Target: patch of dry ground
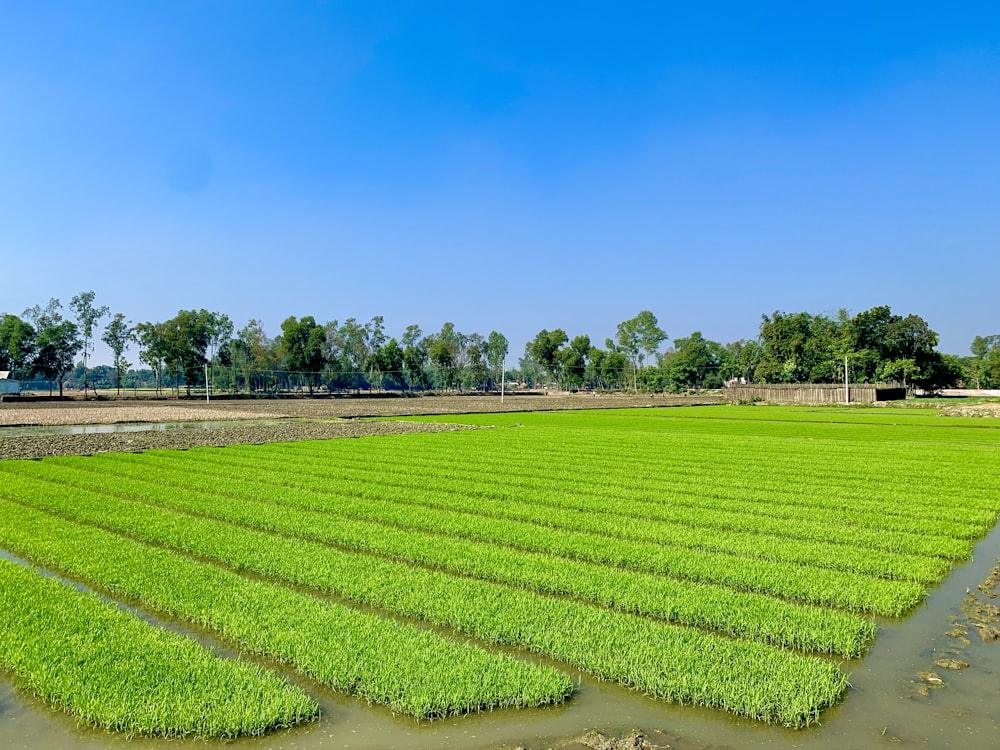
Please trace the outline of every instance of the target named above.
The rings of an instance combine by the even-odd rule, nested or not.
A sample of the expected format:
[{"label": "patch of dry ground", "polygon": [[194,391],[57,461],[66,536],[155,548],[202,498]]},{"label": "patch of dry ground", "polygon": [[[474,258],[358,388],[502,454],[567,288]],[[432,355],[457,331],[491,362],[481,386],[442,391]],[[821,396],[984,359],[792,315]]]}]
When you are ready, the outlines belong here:
[{"label": "patch of dry ground", "polygon": [[0,409],[0,426],[30,426],[91,425],[129,423],[265,419],[277,419],[283,416],[280,412],[269,413],[257,411],[216,408],[193,408],[189,405],[182,406],[168,405],[161,402],[138,405],[122,402],[55,403],[49,402],[19,404],[15,402]]},{"label": "patch of dry ground", "polygon": [[940,411],[941,416],[974,417],[989,417],[1000,418],[1000,402],[985,402],[976,404],[960,404],[943,406]]},{"label": "patch of dry ground", "polygon": [[[0,402],[0,426],[42,426],[201,421],[235,421],[233,425],[188,429],[156,430],[139,432],[5,437],[0,433],[0,459],[39,458],[52,455],[86,455],[105,452],[132,452],[152,449],[245,444],[462,429],[453,425],[405,422],[360,422],[356,418],[470,413],[688,405],[719,402],[718,398],[652,395],[586,395],[508,396],[501,405],[499,396],[433,396],[398,398],[356,398],[183,401]],[[267,420],[271,423],[247,424],[245,420]]]}]

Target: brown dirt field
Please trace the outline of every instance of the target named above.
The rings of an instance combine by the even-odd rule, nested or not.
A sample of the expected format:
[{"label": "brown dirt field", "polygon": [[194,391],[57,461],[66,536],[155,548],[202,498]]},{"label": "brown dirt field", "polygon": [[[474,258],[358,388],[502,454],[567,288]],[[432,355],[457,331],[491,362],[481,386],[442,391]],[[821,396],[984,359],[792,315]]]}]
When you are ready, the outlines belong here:
[{"label": "brown dirt field", "polygon": [[[0,426],[41,426],[200,421],[235,421],[232,426],[116,433],[95,433],[76,435],[0,436],[0,459],[31,459],[54,455],[86,455],[105,452],[130,452],[162,448],[181,448],[230,445],[461,429],[457,426],[407,422],[364,422],[358,418],[471,413],[694,405],[721,402],[714,397],[647,395],[570,395],[508,396],[501,405],[499,396],[427,396],[403,398],[354,398],[182,401],[0,402]],[[239,423],[245,420],[269,420],[264,424]]]},{"label": "brown dirt field", "polygon": [[994,402],[985,402],[976,404],[968,404],[948,405],[941,408],[940,413],[944,416],[971,417],[987,417],[1000,418],[1000,403]]}]

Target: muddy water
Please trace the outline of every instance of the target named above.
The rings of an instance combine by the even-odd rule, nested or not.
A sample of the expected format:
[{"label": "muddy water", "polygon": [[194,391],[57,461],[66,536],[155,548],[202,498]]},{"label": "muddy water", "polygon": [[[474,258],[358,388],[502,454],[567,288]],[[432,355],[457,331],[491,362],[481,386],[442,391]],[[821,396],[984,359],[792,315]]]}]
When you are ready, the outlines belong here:
[{"label": "muddy water", "polygon": [[287,423],[288,420],[218,420],[214,421],[177,421],[103,424],[58,425],[0,427],[0,438],[10,438],[30,436],[64,435],[106,434],[195,429],[207,429],[224,427],[257,426]]},{"label": "muddy water", "polygon": [[[962,604],[967,594],[985,580],[1000,555],[1000,525],[976,547],[973,561],[960,567],[906,621],[882,623],[876,644],[864,659],[844,665],[851,674],[852,687],[843,704],[824,713],[822,726],[799,731],[766,726],[713,710],[669,705],[577,673],[579,693],[564,706],[531,711],[499,711],[433,722],[419,722],[332,692],[306,680],[296,680],[322,703],[324,717],[311,725],[263,737],[228,742],[132,740],[76,725],[71,717],[49,708],[0,679],[0,748],[43,750],[66,748],[150,750],[238,748],[245,750],[345,748],[455,748],[463,750],[525,746],[531,749],[557,747],[590,728],[617,735],[639,728],[655,742],[677,748],[748,748],[829,750],[845,748],[1000,748],[1000,642],[983,643],[974,628],[969,628],[967,645],[946,634],[963,615]],[[946,683],[921,696],[918,690],[929,686],[916,675],[934,670]],[[944,656],[970,663],[967,669],[955,672],[933,665]]]}]

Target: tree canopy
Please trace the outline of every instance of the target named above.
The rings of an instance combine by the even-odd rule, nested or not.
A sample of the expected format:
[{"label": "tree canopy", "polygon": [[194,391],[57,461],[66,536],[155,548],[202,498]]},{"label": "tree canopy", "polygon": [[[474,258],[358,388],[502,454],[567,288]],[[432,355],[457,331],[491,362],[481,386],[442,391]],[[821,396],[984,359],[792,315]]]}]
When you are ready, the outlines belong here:
[{"label": "tree canopy", "polygon": [[[508,370],[508,378],[529,385],[555,385],[567,389],[687,390],[718,387],[728,381],[775,383],[841,383],[846,361],[851,382],[900,382],[929,391],[962,382],[986,388],[1000,387],[1000,334],[976,336],[965,360],[937,352],[938,335],[918,314],[896,315],[888,306],[877,306],[853,315],[842,309],[836,314],[776,311],[761,317],[758,337],[723,344],[706,338],[700,330],[676,339],[664,352],[660,348],[669,338],[649,309],[619,323],[602,349],[585,332],[570,336],[564,328],[541,329],[526,345],[517,367]],[[425,335],[420,325],[408,325],[399,337],[389,335],[383,317],[375,315],[366,323],[352,317],[321,323],[312,315],[286,317],[277,336],[269,338],[259,320],[252,320],[236,333],[228,315],[203,309],[180,310],[168,321],[131,323],[122,312],[111,315],[100,338],[114,353],[114,366],[101,371],[101,382],[120,388],[131,367],[124,357],[129,345],[138,344],[138,357],[158,391],[166,383],[177,389],[209,386],[236,391],[264,392],[292,388],[336,390],[429,389],[493,389],[503,377],[510,346],[507,337],[494,329],[487,334],[461,332],[453,322],[445,322],[438,331]],[[50,384],[88,385],[90,344],[109,309],[95,306],[94,292],[83,292],[72,299],[77,321],[65,319],[58,299],[25,310],[22,315],[0,314],[0,367],[23,380],[39,374]],[[75,357],[82,353],[84,362],[75,365]]]}]

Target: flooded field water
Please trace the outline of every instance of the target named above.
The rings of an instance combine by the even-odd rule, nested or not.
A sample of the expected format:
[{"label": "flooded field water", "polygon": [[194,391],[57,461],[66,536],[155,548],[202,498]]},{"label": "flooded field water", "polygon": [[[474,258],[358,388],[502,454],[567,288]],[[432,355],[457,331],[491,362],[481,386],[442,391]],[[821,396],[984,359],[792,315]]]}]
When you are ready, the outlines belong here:
[{"label": "flooded field water", "polygon": [[287,420],[258,420],[221,420],[146,422],[134,423],[17,426],[0,426],[0,438],[11,438],[33,436],[107,434],[179,430],[195,430],[225,427],[256,426],[280,424]]},{"label": "flooded field water", "polygon": [[[310,725],[257,738],[229,741],[131,739],[76,725],[74,719],[15,689],[10,680],[0,680],[0,747],[9,750],[53,750],[57,748],[155,750],[174,748],[238,748],[246,750],[344,748],[363,750],[381,748],[455,748],[459,750],[526,747],[532,749],[571,746],[571,740],[588,729],[619,735],[640,729],[651,742],[676,748],[749,748],[831,750],[835,748],[1000,748],[1000,641],[984,642],[970,626],[967,645],[947,634],[963,618],[962,601],[986,579],[1000,555],[1000,526],[978,544],[973,561],[961,566],[904,622],[882,622],[876,644],[865,658],[845,665],[851,676],[852,687],[842,704],[824,713],[821,726],[799,731],[764,725],[715,710],[667,704],[578,673],[579,693],[563,706],[525,711],[500,711],[420,723],[334,692],[281,670],[321,701],[324,717]],[[965,661],[970,668],[954,671],[934,666],[935,661],[944,657]],[[940,688],[919,678],[917,673],[933,671],[945,682]]]}]

